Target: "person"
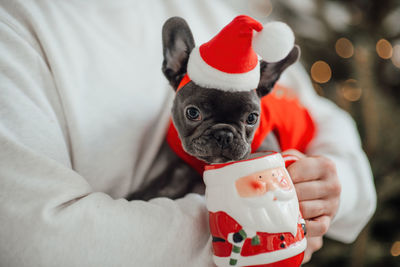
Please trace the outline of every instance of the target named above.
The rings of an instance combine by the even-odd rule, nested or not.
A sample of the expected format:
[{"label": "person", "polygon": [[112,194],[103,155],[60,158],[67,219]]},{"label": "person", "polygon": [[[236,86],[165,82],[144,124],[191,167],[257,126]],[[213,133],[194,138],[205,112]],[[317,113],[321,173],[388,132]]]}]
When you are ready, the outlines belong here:
[{"label": "person", "polygon": [[[0,266],[212,266],[211,243],[204,197],[198,194],[189,194],[177,200],[158,198],[147,201],[128,201],[123,198],[147,183],[147,173],[164,138],[173,94],[160,70],[162,57],[161,40],[161,26],[168,17],[177,15],[186,18],[193,31],[196,42],[202,43],[237,14],[222,1],[181,1],[173,0],[135,1],[49,1],[0,0],[0,258]],[[376,195],[368,162],[362,150],[354,123],[347,114],[328,101],[315,94],[303,69],[298,65],[289,69],[280,82],[294,89],[317,123],[318,133],[303,157],[289,168],[308,227],[306,261],[322,245],[323,234],[340,241],[352,242],[373,214],[376,201]]]}]

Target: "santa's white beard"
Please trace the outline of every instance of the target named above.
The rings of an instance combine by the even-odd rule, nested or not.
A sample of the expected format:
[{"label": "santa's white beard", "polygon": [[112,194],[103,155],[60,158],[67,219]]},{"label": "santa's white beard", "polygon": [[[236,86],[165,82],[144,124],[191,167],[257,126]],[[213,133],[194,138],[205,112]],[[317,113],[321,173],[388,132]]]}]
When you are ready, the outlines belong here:
[{"label": "santa's white beard", "polygon": [[239,197],[236,192],[229,192],[226,187],[219,190],[213,190],[207,194],[207,205],[210,211],[224,211],[238,222],[243,228],[253,232],[279,233],[290,232],[295,236],[297,232],[297,227],[299,216],[299,206],[296,194],[295,189],[287,190],[278,189],[274,191],[270,191],[262,196],[247,198]]}]

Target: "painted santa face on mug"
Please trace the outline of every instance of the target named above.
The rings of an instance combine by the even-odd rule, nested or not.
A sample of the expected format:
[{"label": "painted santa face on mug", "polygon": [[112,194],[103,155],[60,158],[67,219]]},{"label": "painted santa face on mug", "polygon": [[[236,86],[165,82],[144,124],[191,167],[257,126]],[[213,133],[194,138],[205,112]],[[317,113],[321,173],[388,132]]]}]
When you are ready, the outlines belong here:
[{"label": "painted santa face on mug", "polygon": [[[285,191],[293,189],[293,185],[289,176],[285,168],[283,167],[277,167],[279,168],[274,168],[257,172],[240,178],[235,182],[235,186],[239,196],[244,198],[261,196],[266,194],[267,192],[272,191],[281,190]],[[273,200],[278,200],[275,196]]]}]

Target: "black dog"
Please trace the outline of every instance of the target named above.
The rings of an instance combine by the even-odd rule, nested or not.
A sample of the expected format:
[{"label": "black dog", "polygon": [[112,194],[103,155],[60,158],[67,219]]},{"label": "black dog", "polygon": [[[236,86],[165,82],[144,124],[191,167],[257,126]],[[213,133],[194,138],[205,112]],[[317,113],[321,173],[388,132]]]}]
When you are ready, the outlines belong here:
[{"label": "black dog", "polygon": [[[274,63],[270,63],[260,60],[260,78],[258,86],[255,90],[243,92],[230,92],[219,90],[215,88],[203,88],[191,81],[176,93],[172,109],[172,119],[182,144],[183,149],[190,155],[207,163],[220,163],[244,159],[251,153],[251,146],[256,129],[259,125],[260,107],[260,99],[270,92],[283,71],[298,60],[300,53],[299,46],[294,46],[290,53],[283,59]],[[149,175],[155,177],[140,191],[132,194],[128,199],[148,199],[158,196],[164,196],[172,198],[182,197],[187,193],[193,191],[201,192],[202,179],[198,173],[178,157],[165,141],[155,162],[168,159],[158,174]],[[162,71],[172,87],[176,91],[187,70],[189,56],[195,45],[191,31],[187,23],[182,18],[174,17],[165,22],[162,33],[163,49],[164,60],[162,64]],[[270,134],[259,148],[261,150],[274,150],[278,149],[276,141],[271,143],[274,134]]]}]

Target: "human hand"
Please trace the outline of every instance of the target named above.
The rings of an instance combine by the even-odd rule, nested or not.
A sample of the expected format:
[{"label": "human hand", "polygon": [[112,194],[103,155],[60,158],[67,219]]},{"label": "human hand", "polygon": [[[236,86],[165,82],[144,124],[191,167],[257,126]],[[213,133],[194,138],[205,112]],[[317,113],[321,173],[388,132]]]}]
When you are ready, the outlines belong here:
[{"label": "human hand", "polygon": [[306,237],[308,242],[303,262],[304,263],[310,260],[313,253],[322,247],[322,236],[328,231],[331,221],[334,217],[338,209],[340,200],[341,186],[337,174],[335,164],[329,159],[322,156],[307,156],[295,150],[288,150],[282,154],[290,154],[298,156],[300,159],[289,166],[288,171],[294,184],[298,198],[301,212],[306,222],[307,233]]}]

